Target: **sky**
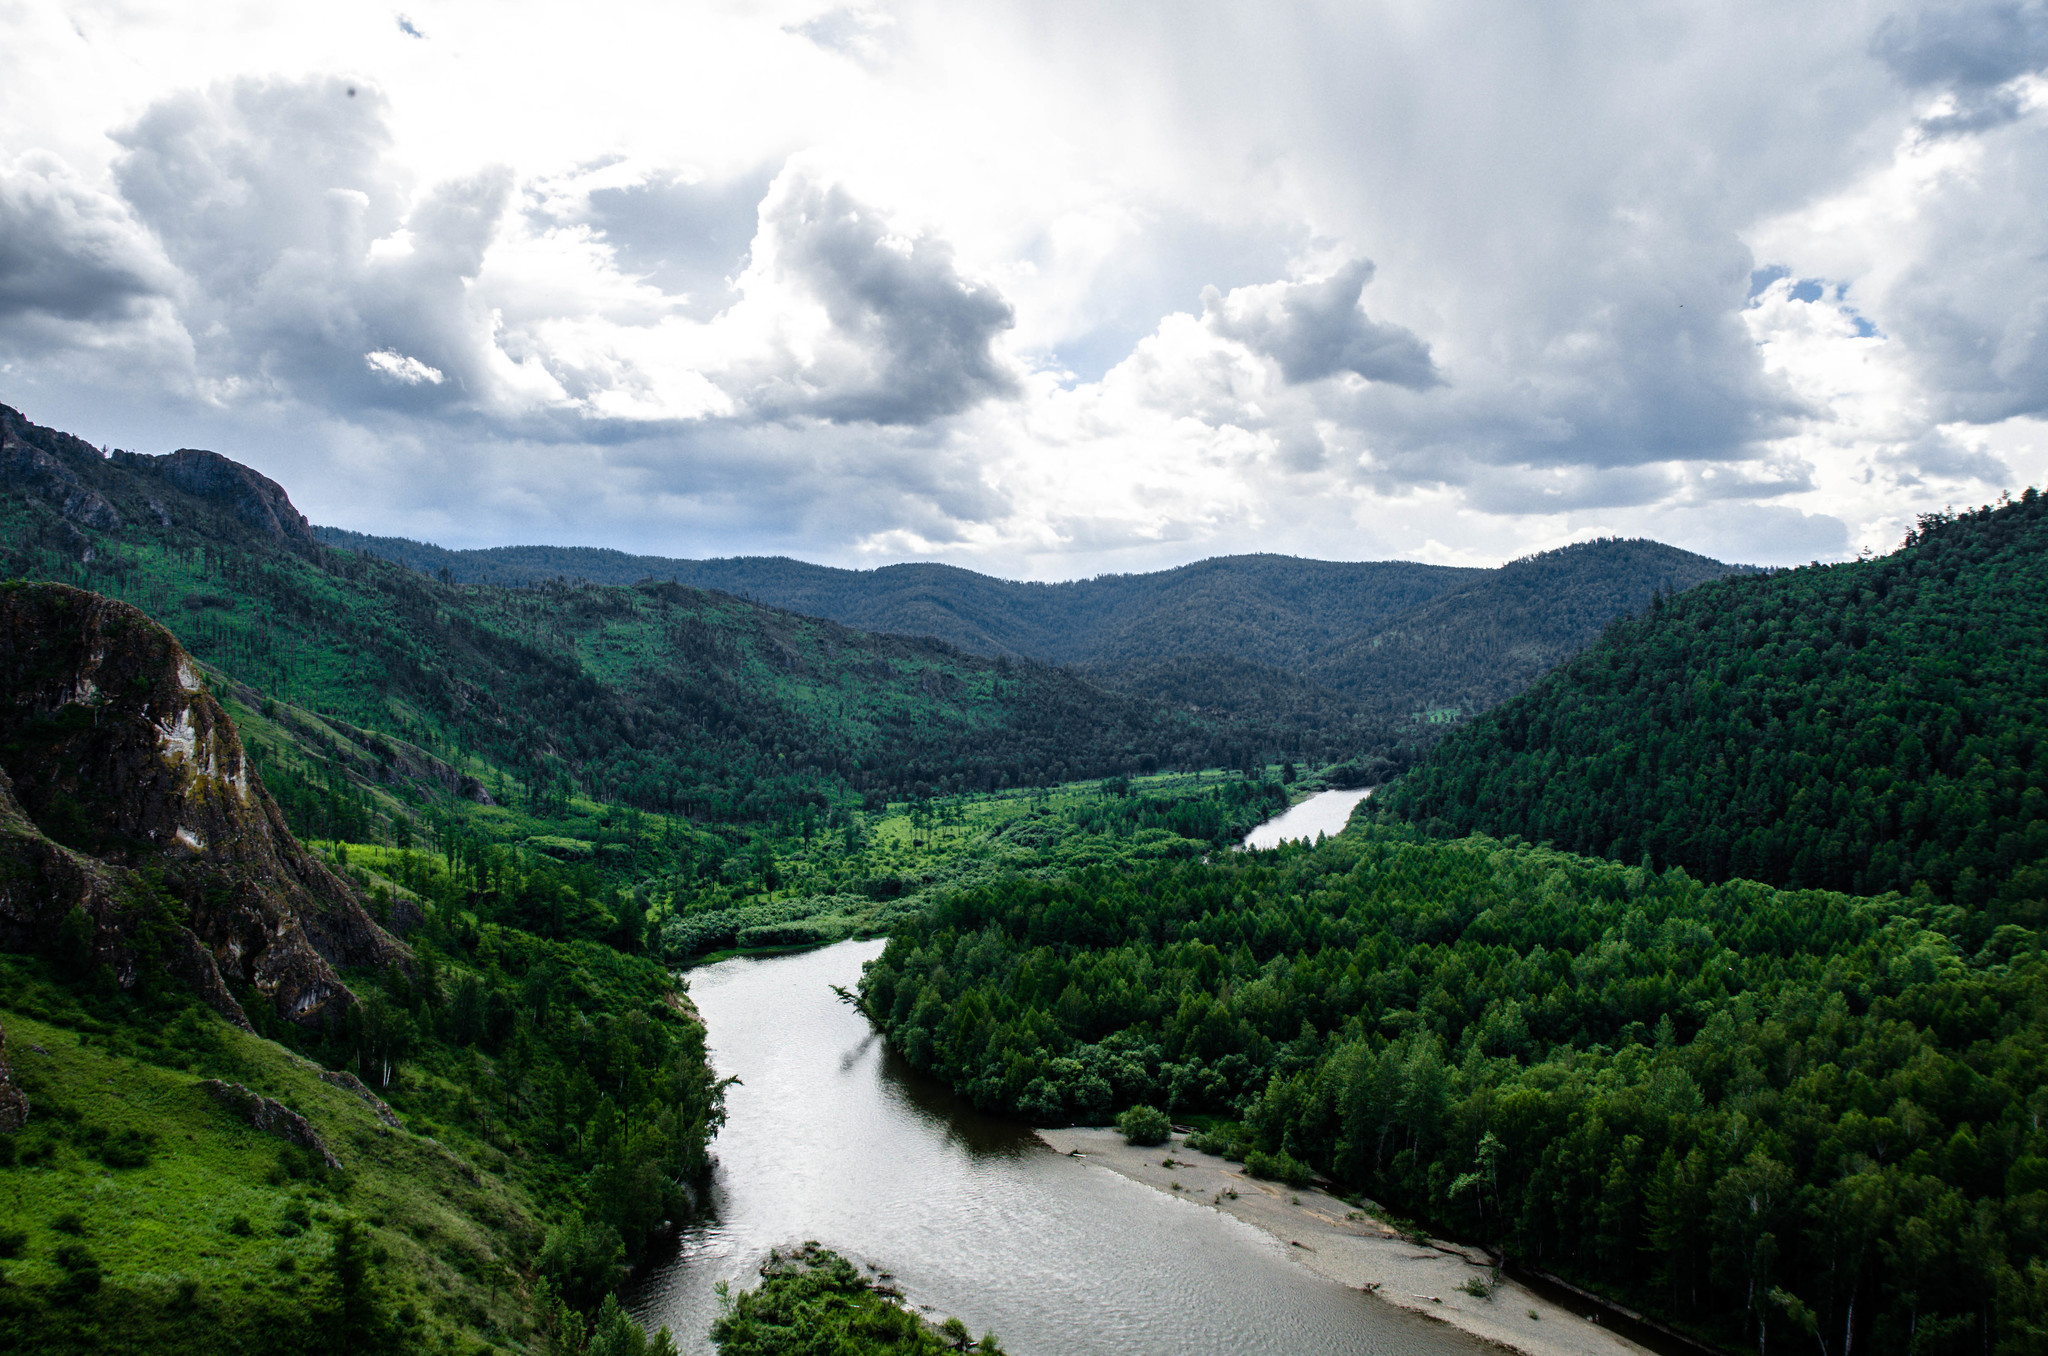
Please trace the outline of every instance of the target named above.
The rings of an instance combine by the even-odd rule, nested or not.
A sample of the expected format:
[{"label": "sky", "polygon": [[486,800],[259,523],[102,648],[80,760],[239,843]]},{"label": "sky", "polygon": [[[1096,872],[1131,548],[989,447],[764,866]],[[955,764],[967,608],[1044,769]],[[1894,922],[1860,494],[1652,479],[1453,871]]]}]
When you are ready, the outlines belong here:
[{"label": "sky", "polygon": [[2042,3],[1465,3],[648,3],[406,0],[406,6],[0,0],[0,402],[99,444],[149,452],[209,446],[279,479],[313,522],[461,547],[549,542],[684,557],[775,553],[857,568],[927,558],[1023,579],[1148,570],[1236,552],[1485,565],[1596,536],[1646,536],[1735,562],[1784,565],[1892,550],[1919,514],[1984,503],[2048,479],[2048,15]]}]

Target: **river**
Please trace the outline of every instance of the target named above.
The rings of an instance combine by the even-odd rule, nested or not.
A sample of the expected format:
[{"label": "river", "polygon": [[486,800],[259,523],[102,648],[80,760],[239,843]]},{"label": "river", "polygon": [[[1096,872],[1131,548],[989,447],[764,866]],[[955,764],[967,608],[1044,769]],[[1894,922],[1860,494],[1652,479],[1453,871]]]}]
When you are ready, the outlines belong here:
[{"label": "river", "polygon": [[1356,790],[1332,790],[1313,794],[1281,814],[1261,824],[1247,835],[1243,846],[1250,849],[1269,849],[1291,840],[1313,840],[1320,834],[1334,835],[1345,827],[1354,809],[1373,793],[1370,789]]},{"label": "river", "polygon": [[913,1073],[829,987],[852,985],[881,942],[848,942],[787,957],[733,959],[689,972],[690,991],[705,1019],[717,1070],[743,1079],[729,1091],[729,1120],[714,1146],[718,1163],[707,1216],[684,1229],[671,1256],[633,1292],[631,1307],[645,1325],[667,1324],[683,1352],[708,1352],[717,1281],[751,1287],[770,1248],[814,1240],[890,1272],[909,1300],[997,1334],[1012,1356],[1276,1355],[1473,1356],[1485,1349],[1474,1339],[1308,1273],[1269,1236],[1218,1212],[1161,1194],[1084,1161],[1055,1155],[1024,1127],[973,1112],[943,1087]]}]

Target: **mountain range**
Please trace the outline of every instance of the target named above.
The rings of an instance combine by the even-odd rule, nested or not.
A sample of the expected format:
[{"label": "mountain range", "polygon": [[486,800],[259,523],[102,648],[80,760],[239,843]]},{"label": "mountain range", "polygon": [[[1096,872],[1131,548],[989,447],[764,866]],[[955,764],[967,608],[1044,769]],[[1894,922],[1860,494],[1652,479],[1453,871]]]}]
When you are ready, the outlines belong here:
[{"label": "mountain range", "polygon": [[412,566],[452,582],[520,586],[560,580],[625,585],[658,579],[721,592],[869,631],[935,637],[970,653],[1020,657],[1071,667],[1106,688],[1202,710],[1240,712],[1265,701],[1331,723],[1359,714],[1384,727],[1434,711],[1451,721],[1494,704],[1592,641],[1612,619],[1639,611],[1658,593],[1673,593],[1744,569],[1651,541],[1607,539],[1579,543],[1486,570],[1398,561],[1331,562],[1268,554],[1212,558],[1170,570],[1052,583],[1004,580],[947,564],[915,563],[852,571],[773,556],[682,560],[590,548],[528,547],[454,550],[407,540],[319,527],[323,542]]}]

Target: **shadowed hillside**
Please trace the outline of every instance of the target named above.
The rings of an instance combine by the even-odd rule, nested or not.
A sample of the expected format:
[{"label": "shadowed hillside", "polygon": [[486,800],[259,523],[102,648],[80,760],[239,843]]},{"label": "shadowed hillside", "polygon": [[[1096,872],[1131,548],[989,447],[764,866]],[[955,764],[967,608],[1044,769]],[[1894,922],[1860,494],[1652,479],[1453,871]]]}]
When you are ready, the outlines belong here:
[{"label": "shadowed hillside", "polygon": [[687,561],[578,548],[516,547],[463,551],[321,528],[322,539],[461,582],[525,583],[556,578],[628,583],[658,578],[719,591],[878,632],[934,636],[966,650],[1073,666],[1101,685],[1215,717],[1358,730],[1338,743],[1377,746],[1434,732],[1428,717],[1454,722],[1523,689],[1539,675],[1593,640],[1611,619],[1641,610],[1658,592],[1675,592],[1731,571],[1719,562],[1653,542],[1610,540],[1582,543],[1487,570],[1392,562],[1328,562],[1273,555],[1220,557],[1165,571],[1049,584],[1001,580],[944,564],[905,564],[857,572],[776,557]]}]

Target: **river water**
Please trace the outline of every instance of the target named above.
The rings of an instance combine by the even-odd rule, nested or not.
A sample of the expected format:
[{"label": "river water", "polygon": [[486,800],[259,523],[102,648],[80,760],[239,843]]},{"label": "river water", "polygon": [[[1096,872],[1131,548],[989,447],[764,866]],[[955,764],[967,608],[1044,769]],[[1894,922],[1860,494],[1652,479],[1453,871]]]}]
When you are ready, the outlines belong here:
[{"label": "river water", "polygon": [[1247,835],[1243,846],[1253,849],[1269,849],[1291,840],[1313,840],[1320,834],[1334,835],[1345,827],[1355,807],[1372,794],[1371,789],[1357,790],[1329,790],[1311,795],[1281,814],[1261,824]]},{"label": "river water", "polygon": [[1271,1237],[1221,1213],[1155,1192],[1086,1162],[1055,1155],[1023,1127],[975,1113],[942,1087],[908,1069],[829,986],[851,986],[882,942],[849,942],[787,957],[733,959],[689,972],[690,992],[707,1022],[715,1066],[744,1080],[728,1092],[729,1120],[714,1146],[719,1161],[708,1216],[685,1229],[674,1252],[634,1293],[632,1308],[645,1325],[667,1324],[683,1352],[708,1352],[718,1281],[749,1288],[769,1250],[812,1239],[889,1272],[910,1301],[963,1319],[977,1335],[992,1328],[1013,1356],[1231,1356],[1278,1355],[1471,1356],[1483,1349],[1471,1338],[1320,1278],[1295,1264]]}]

